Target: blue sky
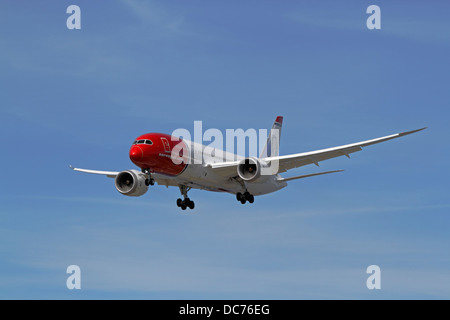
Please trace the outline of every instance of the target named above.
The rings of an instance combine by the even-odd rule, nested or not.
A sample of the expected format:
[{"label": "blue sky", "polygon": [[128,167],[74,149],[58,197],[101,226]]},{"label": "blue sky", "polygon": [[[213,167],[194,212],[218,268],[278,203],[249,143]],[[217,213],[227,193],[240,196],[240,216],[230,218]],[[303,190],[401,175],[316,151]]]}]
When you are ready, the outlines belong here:
[{"label": "blue sky", "polygon": [[[442,1],[316,1],[226,1],[107,1],[40,1],[16,2],[0,0],[0,131],[2,175],[0,189],[0,298],[103,299],[107,298],[192,299],[269,299],[358,298],[367,299],[450,298],[449,161],[448,141],[450,50],[449,4]],[[287,154],[335,146],[428,126],[424,132],[367,148],[350,159],[336,159],[321,163],[321,170],[345,169],[344,173],[294,181],[283,191],[256,198],[255,204],[242,206],[233,196],[193,190],[189,196],[196,201],[196,209],[184,215],[174,203],[180,192],[175,188],[153,187],[141,198],[127,198],[116,192],[112,179],[72,172],[67,165],[104,170],[123,170],[133,168],[127,153],[133,139],[145,132],[171,132],[178,128],[192,129],[194,120],[203,120],[203,128],[269,128],[277,115],[285,116],[280,153]],[[73,264],[81,266],[83,290],[69,291],[66,287],[66,267]],[[382,290],[370,292],[366,287],[366,268],[375,263],[382,270]],[[366,28],[366,8],[373,3],[381,7],[383,29],[371,31]],[[66,28],[66,8],[73,3],[81,6],[82,29],[71,31]],[[315,166],[296,169],[289,175],[318,172]]]}]

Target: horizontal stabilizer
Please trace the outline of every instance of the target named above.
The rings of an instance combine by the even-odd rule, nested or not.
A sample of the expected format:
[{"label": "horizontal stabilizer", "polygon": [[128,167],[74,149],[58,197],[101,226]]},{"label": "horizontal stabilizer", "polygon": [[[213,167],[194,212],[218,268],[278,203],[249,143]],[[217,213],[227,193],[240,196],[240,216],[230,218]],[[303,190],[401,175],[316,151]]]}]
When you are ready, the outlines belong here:
[{"label": "horizontal stabilizer", "polygon": [[318,173],[311,174],[305,175],[297,176],[286,178],[279,178],[278,181],[289,181],[293,180],[306,178],[315,176],[327,174],[339,172],[343,172],[345,170],[333,170],[335,171],[330,171]]}]

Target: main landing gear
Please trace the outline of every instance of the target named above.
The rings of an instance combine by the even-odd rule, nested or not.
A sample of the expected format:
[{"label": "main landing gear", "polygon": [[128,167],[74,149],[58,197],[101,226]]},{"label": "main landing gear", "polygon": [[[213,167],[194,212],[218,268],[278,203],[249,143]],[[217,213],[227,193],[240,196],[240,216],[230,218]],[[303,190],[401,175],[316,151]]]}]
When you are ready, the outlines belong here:
[{"label": "main landing gear", "polygon": [[187,195],[187,193],[191,188],[184,185],[179,185],[179,188],[184,200],[180,199],[182,198],[177,199],[177,206],[181,208],[182,210],[186,210],[186,208],[193,209],[194,209],[195,205],[194,201],[190,200]]},{"label": "main landing gear", "polygon": [[252,195],[247,191],[243,193],[243,194],[239,192],[236,194],[236,198],[238,202],[239,201],[243,204],[244,204],[248,201],[249,203],[253,203],[254,201],[254,196]]},{"label": "main landing gear", "polygon": [[155,183],[155,181],[150,172],[149,169],[142,169],[142,172],[147,175],[148,178],[145,181],[145,185],[147,186],[151,185],[152,187]]}]

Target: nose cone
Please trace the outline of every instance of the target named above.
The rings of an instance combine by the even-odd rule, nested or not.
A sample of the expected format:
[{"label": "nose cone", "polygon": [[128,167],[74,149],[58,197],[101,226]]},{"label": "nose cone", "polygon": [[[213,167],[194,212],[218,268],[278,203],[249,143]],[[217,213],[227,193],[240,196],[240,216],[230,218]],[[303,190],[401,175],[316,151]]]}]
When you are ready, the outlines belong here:
[{"label": "nose cone", "polygon": [[135,162],[139,162],[143,160],[143,153],[142,149],[138,146],[137,145],[133,145],[130,149],[129,156],[131,160],[131,161]]}]

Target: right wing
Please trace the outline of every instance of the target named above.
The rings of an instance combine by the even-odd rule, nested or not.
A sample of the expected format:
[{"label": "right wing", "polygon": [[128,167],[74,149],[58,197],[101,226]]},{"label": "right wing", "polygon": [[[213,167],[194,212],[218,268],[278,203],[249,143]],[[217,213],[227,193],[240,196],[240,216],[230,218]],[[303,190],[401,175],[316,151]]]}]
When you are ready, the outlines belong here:
[{"label": "right wing", "polygon": [[87,173],[92,174],[105,175],[110,178],[115,178],[120,172],[105,171],[91,170],[85,169],[75,168],[70,165],[69,166],[70,168],[75,171]]},{"label": "right wing", "polygon": [[278,173],[285,172],[290,169],[312,164],[319,166],[319,162],[341,156],[346,156],[350,159],[349,154],[359,151],[364,147],[390,140],[414,133],[426,129],[426,127],[421,129],[395,134],[379,138],[341,146],[337,147],[302,153],[282,156],[274,157],[269,157],[261,159],[267,162],[278,161]]},{"label": "right wing", "polygon": [[[106,176],[110,178],[116,178],[116,176],[121,172],[92,170],[88,169],[75,168],[70,165],[69,166],[70,168],[75,171],[87,173],[92,174],[102,175]],[[157,185],[163,185],[167,187],[172,186],[178,186],[179,184],[176,180],[166,176],[158,174],[154,174],[153,176],[154,180],[159,184]]]}]

